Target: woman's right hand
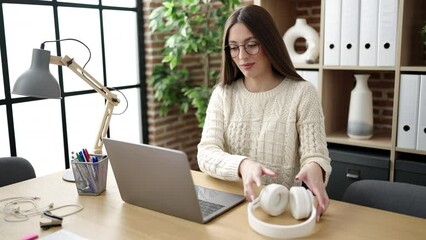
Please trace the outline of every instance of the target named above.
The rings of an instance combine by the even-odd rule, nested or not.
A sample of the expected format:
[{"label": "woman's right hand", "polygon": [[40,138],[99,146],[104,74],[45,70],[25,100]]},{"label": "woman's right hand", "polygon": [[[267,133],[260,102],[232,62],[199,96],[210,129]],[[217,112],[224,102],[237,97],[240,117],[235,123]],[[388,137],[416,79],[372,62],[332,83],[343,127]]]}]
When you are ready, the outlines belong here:
[{"label": "woman's right hand", "polygon": [[239,173],[243,181],[244,193],[245,196],[247,200],[251,202],[255,199],[255,193],[253,189],[253,183],[255,183],[259,188],[262,182],[261,177],[265,175],[273,177],[276,176],[276,173],[269,169],[265,167],[259,163],[249,159],[244,159],[240,164],[239,169]]}]

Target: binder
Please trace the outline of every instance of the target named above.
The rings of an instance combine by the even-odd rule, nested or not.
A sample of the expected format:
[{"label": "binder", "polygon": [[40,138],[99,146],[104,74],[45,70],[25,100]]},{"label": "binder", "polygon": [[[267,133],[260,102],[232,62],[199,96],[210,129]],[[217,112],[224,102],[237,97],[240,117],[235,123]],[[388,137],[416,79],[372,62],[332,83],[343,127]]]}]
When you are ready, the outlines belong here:
[{"label": "binder", "polygon": [[398,121],[397,138],[397,147],[401,148],[416,149],[418,115],[419,95],[420,79],[420,75],[410,74],[401,74],[400,84],[399,99]]},{"label": "binder", "polygon": [[340,65],[340,47],[341,11],[341,0],[325,0],[325,18],[324,22],[325,26],[324,35],[324,65],[336,65],[336,66]]},{"label": "binder", "polygon": [[396,32],[397,24],[398,0],[380,0],[379,3],[378,28],[378,45],[377,66],[395,66],[396,50]]},{"label": "binder", "polygon": [[304,71],[302,70],[297,69],[296,71],[303,79],[304,77]]},{"label": "binder", "polygon": [[361,0],[360,7],[360,30],[359,37],[360,35],[359,50],[359,66],[377,66],[377,44],[378,16],[379,0]]},{"label": "binder", "polygon": [[360,4],[360,0],[342,0],[341,21],[341,29],[340,62],[340,66],[358,66],[359,44],[359,30]]},{"label": "binder", "polygon": [[426,151],[426,75],[421,75],[420,86],[418,116],[418,126],[416,149],[419,150]]},{"label": "binder", "polygon": [[304,79],[311,83],[315,86],[318,91],[319,91],[318,84],[318,80],[319,72],[315,70],[313,71],[306,70],[305,72],[304,70]]}]

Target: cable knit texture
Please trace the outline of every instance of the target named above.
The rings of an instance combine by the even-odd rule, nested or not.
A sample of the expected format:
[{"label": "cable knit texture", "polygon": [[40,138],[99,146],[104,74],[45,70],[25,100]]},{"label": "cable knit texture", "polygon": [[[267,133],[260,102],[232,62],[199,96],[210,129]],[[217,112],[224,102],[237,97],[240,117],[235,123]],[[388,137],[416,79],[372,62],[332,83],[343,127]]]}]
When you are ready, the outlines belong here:
[{"label": "cable knit texture", "polygon": [[238,174],[238,168],[242,160],[248,158],[258,162],[276,172],[278,177],[263,177],[263,184],[279,183],[289,187],[293,186],[295,176],[304,165],[313,162],[319,163],[325,173],[325,183],[327,183],[331,172],[330,160],[325,137],[324,118],[317,92],[313,85],[306,81],[297,81],[285,79],[276,88],[263,92],[251,92],[246,89],[242,80],[236,82],[229,86],[218,85],[214,90],[209,103],[201,140],[198,146],[198,161],[200,169],[214,177],[222,179],[236,181],[241,180]]}]

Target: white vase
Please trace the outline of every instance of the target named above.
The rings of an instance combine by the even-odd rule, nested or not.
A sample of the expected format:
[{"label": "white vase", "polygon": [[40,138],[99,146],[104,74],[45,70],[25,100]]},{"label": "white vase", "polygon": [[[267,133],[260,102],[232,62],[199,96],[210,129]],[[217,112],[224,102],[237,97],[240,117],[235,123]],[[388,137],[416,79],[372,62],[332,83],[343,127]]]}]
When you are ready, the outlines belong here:
[{"label": "white vase", "polygon": [[373,104],[372,93],[368,86],[369,74],[356,74],[354,75],[356,82],[356,84],[353,90],[351,91],[350,102],[348,119],[347,134],[350,138],[357,139],[370,139],[373,135]]},{"label": "white vase", "polygon": [[[306,19],[301,18],[297,18],[294,26],[290,27],[286,32],[283,37],[283,41],[285,42],[288,52],[293,63],[310,63],[308,64],[314,63],[317,61],[319,54],[319,35],[317,31],[312,27],[308,25]],[[294,46],[295,42],[298,38],[302,38],[306,40],[306,44],[307,50],[303,53],[300,54],[295,51]]]}]

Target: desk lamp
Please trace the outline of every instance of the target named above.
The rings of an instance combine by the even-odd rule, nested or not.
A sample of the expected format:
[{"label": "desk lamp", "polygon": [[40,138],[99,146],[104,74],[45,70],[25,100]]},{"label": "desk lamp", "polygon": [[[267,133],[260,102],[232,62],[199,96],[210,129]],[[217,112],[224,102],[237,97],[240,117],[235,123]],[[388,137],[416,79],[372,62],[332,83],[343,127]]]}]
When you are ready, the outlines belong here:
[{"label": "desk lamp", "polygon": [[[74,61],[73,59],[68,56],[51,56],[49,51],[44,49],[44,42],[39,49],[33,49],[32,61],[29,69],[18,78],[13,88],[12,94],[16,94],[40,98],[48,98],[61,99],[61,92],[58,82],[49,71],[49,64],[54,64],[60,66],[65,66],[72,70],[79,77],[105,98],[106,102],[104,113],[98,134],[95,143],[93,153],[96,154],[102,154],[103,139],[106,135],[113,111],[114,107],[118,105],[120,101],[117,97],[117,95],[111,92]],[[73,173],[71,168],[68,168],[62,178],[67,181],[74,181]],[[86,45],[78,40],[74,39],[62,39],[65,40],[74,40],[81,43],[90,51]]]}]

